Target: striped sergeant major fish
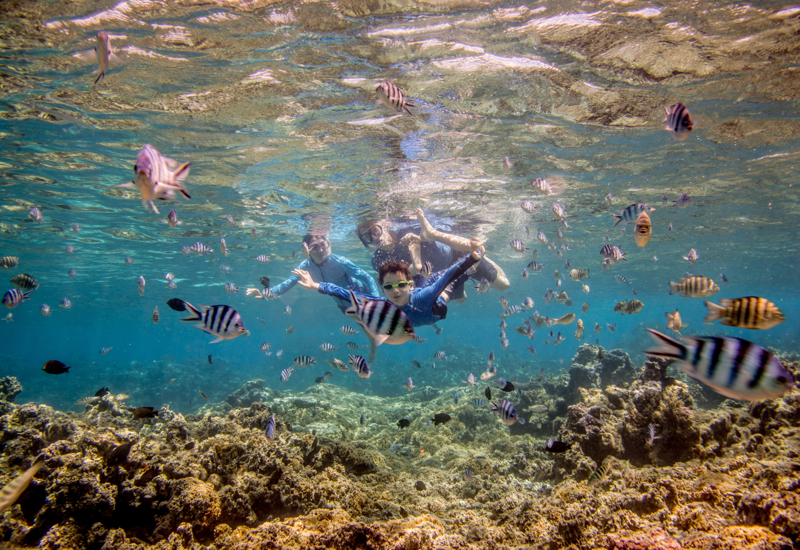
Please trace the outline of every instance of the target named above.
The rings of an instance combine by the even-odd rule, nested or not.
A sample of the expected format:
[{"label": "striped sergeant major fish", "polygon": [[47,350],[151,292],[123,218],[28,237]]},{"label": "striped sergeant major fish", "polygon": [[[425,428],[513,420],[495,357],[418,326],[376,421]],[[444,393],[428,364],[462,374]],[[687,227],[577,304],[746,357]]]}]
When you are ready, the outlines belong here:
[{"label": "striped sergeant major fish", "polygon": [[16,502],[28,486],[31,480],[41,468],[44,464],[43,460],[39,459],[32,466],[23,473],[15,478],[0,490],[0,515],[8,509]]},{"label": "striped sergeant major fish", "polygon": [[190,248],[189,246],[189,251],[200,255],[210,254],[214,253],[213,249],[204,244],[200,242],[195,242]]},{"label": "striped sergeant major fish", "polygon": [[626,226],[629,223],[636,222],[640,213],[644,212],[648,213],[657,210],[646,203],[634,203],[623,210],[621,214],[611,214],[612,217],[616,219],[614,226],[615,228],[620,222],[624,221]]},{"label": "striped sergeant major fish", "polygon": [[525,212],[530,213],[535,213],[536,209],[532,202],[529,200],[523,200],[521,203],[521,207]]},{"label": "striped sergeant major fish", "polygon": [[753,296],[749,296],[741,298],[720,300],[721,306],[708,301],[703,302],[709,311],[708,315],[704,318],[704,322],[708,323],[720,319],[724,320],[720,324],[724,325],[755,330],[762,330],[771,328],[785,321],[785,317],[782,311],[774,304],[764,298]]},{"label": "striped sergeant major fish", "polygon": [[[180,192],[187,200],[191,198],[186,188],[182,182],[189,175],[190,162],[179,165],[177,161],[164,156],[151,145],[146,144],[139,153],[134,168],[135,180],[129,183],[121,184],[113,187],[138,188],[142,198],[142,206],[147,206],[148,201],[173,199],[176,192]],[[151,204],[154,211],[158,215],[158,210]]]},{"label": "striped sergeant major fish", "polygon": [[625,277],[622,275],[615,275],[615,279],[620,283],[630,285],[630,281]]},{"label": "striped sergeant major fish", "polygon": [[554,194],[550,185],[545,179],[541,178],[536,178],[532,183],[532,187],[538,192],[546,195],[550,195]]},{"label": "striped sergeant major fish", "polygon": [[671,134],[673,138],[679,141],[684,141],[692,130],[694,125],[691,115],[686,107],[682,103],[677,103],[665,109],[665,117],[662,123],[667,131]]},{"label": "striped sergeant major fish", "polygon": [[185,322],[200,321],[195,327],[209,334],[218,337],[210,343],[216,343],[223,340],[236,338],[245,332],[243,321],[237,311],[230,306],[224,305],[200,306],[200,309],[178,298],[168,300],[167,305],[175,311],[189,311],[190,316],[180,320]]},{"label": "striped sergeant major fish", "polygon": [[609,260],[611,260],[611,263],[617,263],[622,260],[627,261],[625,257],[626,253],[622,252],[618,246],[605,245],[601,248],[600,255]]},{"label": "striped sergeant major fish", "polygon": [[528,248],[524,246],[524,243],[518,239],[515,239],[510,242],[510,246],[515,250],[519,252],[529,251],[528,250]]},{"label": "striped sergeant major fish", "polygon": [[358,355],[348,355],[349,360],[348,364],[352,366],[357,375],[362,378],[367,379],[371,376],[372,373],[369,368],[368,362],[362,356]]},{"label": "striped sergeant major fish", "polygon": [[12,289],[7,291],[3,297],[2,302],[4,306],[10,309],[14,308],[21,304],[25,300],[29,299],[29,295],[31,291],[23,292],[17,289]]},{"label": "striped sergeant major fish", "polygon": [[404,110],[409,114],[413,114],[407,107],[414,107],[415,105],[407,102],[403,93],[395,84],[387,81],[380,84],[376,87],[376,91],[382,103],[388,107],[402,113]]},{"label": "striped sergeant major fish", "polygon": [[386,343],[393,345],[399,345],[413,339],[416,335],[409,319],[402,310],[387,300],[370,299],[365,297],[357,297],[354,292],[350,289],[351,305],[345,312],[361,326],[368,338],[370,345],[369,363],[374,361],[377,346]]},{"label": "striped sergeant major fish", "polygon": [[305,355],[300,355],[293,360],[293,365],[300,367],[306,367],[317,364],[318,358],[312,357]]},{"label": "striped sergeant major fish", "polygon": [[720,290],[719,286],[711,279],[703,276],[687,276],[689,277],[679,278],[677,283],[669,281],[670,289],[670,296],[679,292],[681,297],[708,297],[714,294]]},{"label": "striped sergeant major fish", "polygon": [[340,332],[341,332],[346,335],[354,335],[359,334],[359,332],[353,328],[348,325],[344,325],[339,328]]},{"label": "striped sergeant major fish", "polygon": [[781,364],[776,357],[761,347],[744,339],[729,337],[683,337],[683,343],[677,341],[652,329],[647,329],[660,347],[653,350],[646,350],[645,354],[653,356],[679,360],[678,368],[687,375],[702,383],[711,387],[721,394],[731,398],[752,401],[781,397],[787,391],[794,388],[793,377]]},{"label": "striped sergeant major fish", "polygon": [[97,45],[92,49],[74,54],[75,57],[86,60],[90,60],[96,58],[99,67],[92,74],[99,73],[94,83],[95,84],[102,80],[109,67],[111,61],[118,63],[122,60],[111,51],[109,35],[104,31],[99,31],[96,37]]},{"label": "striped sergeant major fish", "polygon": [[499,418],[506,424],[510,426],[517,422],[518,418],[517,413],[513,405],[510,401],[503,399],[499,399],[496,403],[492,401],[492,411],[496,412]]},{"label": "striped sergeant major fish", "polygon": [[289,368],[282,370],[280,374],[280,378],[281,382],[286,382],[295,370],[293,366],[290,366]]},{"label": "striped sergeant major fish", "polygon": [[9,281],[17,288],[23,290],[29,291],[33,290],[37,290],[40,286],[37,280],[33,277],[25,273],[14,276]]},{"label": "striped sergeant major fish", "polygon": [[4,257],[0,257],[0,267],[7,269],[19,266],[19,257],[13,256],[6,256]]}]

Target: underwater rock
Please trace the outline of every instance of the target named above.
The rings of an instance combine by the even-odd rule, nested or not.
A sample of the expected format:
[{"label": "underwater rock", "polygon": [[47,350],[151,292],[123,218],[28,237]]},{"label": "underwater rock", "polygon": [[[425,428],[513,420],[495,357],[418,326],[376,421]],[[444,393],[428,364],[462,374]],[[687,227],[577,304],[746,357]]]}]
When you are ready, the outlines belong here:
[{"label": "underwater rock", "polygon": [[12,376],[7,376],[0,379],[0,401],[4,401],[13,403],[15,398],[23,389],[17,378]]}]

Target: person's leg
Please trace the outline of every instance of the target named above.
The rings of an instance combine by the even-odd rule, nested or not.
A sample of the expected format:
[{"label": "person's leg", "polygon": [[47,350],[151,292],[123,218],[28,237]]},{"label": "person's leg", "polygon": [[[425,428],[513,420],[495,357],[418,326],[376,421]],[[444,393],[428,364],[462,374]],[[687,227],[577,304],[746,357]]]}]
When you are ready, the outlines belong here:
[{"label": "person's leg", "polygon": [[[439,231],[432,227],[426,219],[422,210],[418,208],[416,211],[417,219],[421,226],[420,237],[421,241],[434,240],[450,246],[452,249],[463,252],[471,252],[477,248],[484,254],[484,248],[478,239],[468,239],[455,235]],[[495,263],[484,255],[483,260],[487,270],[492,274],[485,277],[490,281],[493,288],[500,291],[505,290],[511,286],[503,270]]]},{"label": "person's leg", "polygon": [[471,252],[477,248],[482,248],[480,242],[476,239],[470,239],[447,233],[436,230],[426,219],[422,210],[418,208],[415,212],[421,227],[420,234],[421,241],[437,241],[447,245],[453,249],[463,252]]}]

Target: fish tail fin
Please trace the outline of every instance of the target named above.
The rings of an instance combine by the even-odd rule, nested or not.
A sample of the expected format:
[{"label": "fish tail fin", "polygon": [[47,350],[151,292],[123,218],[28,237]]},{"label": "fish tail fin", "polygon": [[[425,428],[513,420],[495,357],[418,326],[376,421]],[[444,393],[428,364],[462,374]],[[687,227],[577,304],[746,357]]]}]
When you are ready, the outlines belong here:
[{"label": "fish tail fin", "polygon": [[676,340],[658,332],[652,329],[646,329],[660,346],[659,348],[652,350],[645,350],[644,354],[659,357],[675,359],[685,359],[687,349],[685,345]]},{"label": "fish tail fin", "polygon": [[[191,197],[188,192],[184,189],[183,188],[178,191],[187,199],[191,199]],[[175,225],[177,225],[183,222],[177,222],[179,223]]]},{"label": "fish tail fin", "polygon": [[707,323],[723,318],[722,314],[726,308],[715,304],[710,301],[706,300],[704,303],[708,310],[708,314],[704,317],[704,322]]},{"label": "fish tail fin", "polygon": [[180,182],[184,180],[188,176],[190,167],[190,162],[186,162],[176,169],[173,175],[175,179]]},{"label": "fish tail fin", "polygon": [[[344,312],[348,315],[354,316],[355,315],[357,316],[359,311],[359,306],[360,304],[355,294],[352,290],[349,290],[351,302],[351,306]],[[357,319],[359,318],[355,317],[353,318]]]},{"label": "fish tail fin", "polygon": [[623,220],[623,216],[622,215],[612,214],[611,215],[616,221],[613,227],[615,227]]},{"label": "fish tail fin", "polygon": [[105,71],[101,71],[100,73],[94,82],[95,85],[104,77],[105,73]]},{"label": "fish tail fin", "polygon": [[[217,339],[214,340],[210,342],[212,344],[220,342],[224,340],[225,339],[220,336],[218,336]],[[183,319],[186,320],[190,320],[188,319]],[[201,327],[203,326],[201,325],[200,325]]]},{"label": "fish tail fin", "polygon": [[669,281],[670,291],[669,295],[673,295],[681,291],[679,287],[680,287],[679,283],[676,283],[672,281]]}]

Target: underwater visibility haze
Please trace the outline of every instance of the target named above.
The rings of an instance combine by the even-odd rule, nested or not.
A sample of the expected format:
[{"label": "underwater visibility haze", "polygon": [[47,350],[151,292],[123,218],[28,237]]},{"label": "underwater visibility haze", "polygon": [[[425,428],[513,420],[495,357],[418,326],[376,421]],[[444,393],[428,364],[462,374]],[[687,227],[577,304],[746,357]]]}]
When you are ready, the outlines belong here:
[{"label": "underwater visibility haze", "polygon": [[[777,2],[546,2],[343,0],[210,2],[126,0],[119,2],[11,2],[2,8],[0,83],[0,273],[5,277],[0,352],[0,511],[0,545],[56,549],[271,548],[790,549],[800,538],[800,370],[798,267],[800,196],[800,6]],[[413,259],[409,273],[376,271],[383,262],[401,257]],[[350,291],[410,302],[408,306],[349,295]],[[445,285],[449,304],[435,298]]]}]

